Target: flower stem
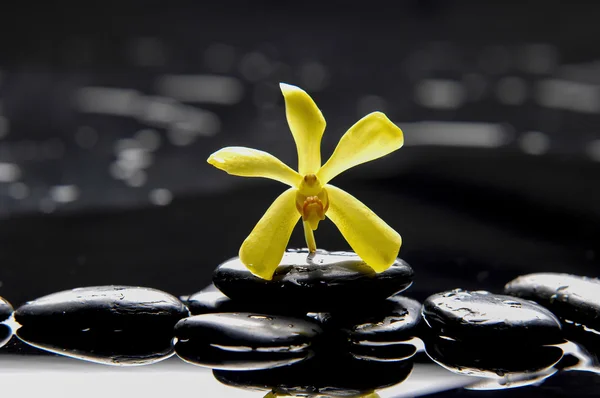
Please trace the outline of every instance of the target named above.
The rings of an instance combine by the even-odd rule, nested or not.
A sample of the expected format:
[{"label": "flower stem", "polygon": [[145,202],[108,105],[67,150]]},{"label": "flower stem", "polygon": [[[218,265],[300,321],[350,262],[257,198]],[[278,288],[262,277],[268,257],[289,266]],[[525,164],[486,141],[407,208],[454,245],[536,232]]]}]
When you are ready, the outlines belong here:
[{"label": "flower stem", "polygon": [[312,253],[316,252],[316,242],[315,240],[313,231],[310,225],[307,221],[303,221],[304,232],[305,234],[305,239],[310,253]]}]

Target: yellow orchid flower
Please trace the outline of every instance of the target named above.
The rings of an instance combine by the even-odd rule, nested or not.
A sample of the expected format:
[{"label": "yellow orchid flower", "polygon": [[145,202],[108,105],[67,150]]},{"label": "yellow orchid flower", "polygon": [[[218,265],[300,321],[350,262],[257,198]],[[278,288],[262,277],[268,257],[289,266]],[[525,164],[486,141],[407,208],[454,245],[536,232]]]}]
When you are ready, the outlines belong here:
[{"label": "yellow orchid flower", "polygon": [[326,216],[332,220],[358,256],[377,272],[382,272],[391,266],[397,257],[402,242],[400,235],[361,202],[346,192],[328,183],[336,176],[352,167],[384,156],[400,148],[404,140],[402,131],[381,112],[374,112],[362,118],[351,127],[340,140],[333,154],[325,164],[321,165],[320,143],[326,124],[324,117],[310,96],[298,87],[282,83],[280,87],[284,97],[287,120],[297,147],[298,157],[298,173],[275,157],[263,151],[242,147],[226,147],[212,154],[208,159],[208,163],[232,175],[269,178],[291,186],[281,194],[272,204],[243,243],[239,252],[240,259],[252,273],[270,281],[281,260],[298,219],[302,217],[306,242],[311,253],[317,251],[313,232]]}]

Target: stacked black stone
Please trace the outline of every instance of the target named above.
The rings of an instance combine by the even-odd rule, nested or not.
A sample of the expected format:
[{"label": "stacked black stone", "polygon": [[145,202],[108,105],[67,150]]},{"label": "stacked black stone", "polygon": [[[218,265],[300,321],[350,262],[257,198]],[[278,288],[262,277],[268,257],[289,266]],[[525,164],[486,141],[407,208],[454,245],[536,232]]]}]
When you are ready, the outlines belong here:
[{"label": "stacked black stone", "polygon": [[189,297],[188,305],[193,316],[182,320],[176,325],[176,353],[186,361],[213,369],[216,378],[225,384],[246,388],[258,388],[282,393],[313,394],[323,393],[354,394],[369,392],[405,380],[412,368],[411,358],[416,352],[415,338],[421,318],[421,305],[414,300],[398,295],[412,284],[413,269],[399,258],[387,271],[376,273],[353,253],[319,251],[309,257],[307,250],[291,250],[286,252],[271,281],[267,281],[252,275],[237,257],[220,265],[213,274],[213,285]]}]

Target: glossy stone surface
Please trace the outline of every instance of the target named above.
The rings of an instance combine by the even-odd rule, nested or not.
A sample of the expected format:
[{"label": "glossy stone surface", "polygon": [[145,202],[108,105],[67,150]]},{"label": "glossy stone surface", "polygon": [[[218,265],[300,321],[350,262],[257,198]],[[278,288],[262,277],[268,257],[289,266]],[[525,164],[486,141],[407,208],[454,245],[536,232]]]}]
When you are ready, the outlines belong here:
[{"label": "glossy stone surface", "polygon": [[461,341],[484,341],[496,344],[516,343],[523,344],[531,343],[535,345],[558,343],[562,341],[560,321],[547,309],[531,301],[509,296],[492,294],[488,292],[477,291],[471,292],[458,289],[452,291],[431,295],[423,304],[423,317],[434,333]]},{"label": "glossy stone surface", "polygon": [[467,343],[438,338],[426,339],[425,349],[430,358],[445,368],[455,373],[486,377],[502,377],[509,374],[516,375],[539,372],[552,367],[562,358],[563,352],[561,348],[554,346],[530,345],[519,344],[511,345],[504,345],[490,344],[486,345]]},{"label": "glossy stone surface", "polygon": [[345,332],[350,340],[358,342],[362,341],[383,342],[397,342],[409,339],[417,335],[417,328],[421,320],[421,304],[415,300],[405,297],[399,295],[395,295],[383,301],[375,306],[370,310],[353,313],[343,314],[332,314],[333,319],[338,318],[337,322],[344,333]]},{"label": "glossy stone surface", "polygon": [[219,313],[193,316],[182,320],[175,325],[175,335],[178,340],[175,347],[177,354],[184,360],[202,366],[224,369],[259,369],[285,365],[303,360],[311,356],[313,344],[322,332],[318,324],[307,320],[290,317],[250,313]]},{"label": "glossy stone surface", "polygon": [[1,297],[0,298],[0,322],[4,322],[6,320],[11,316],[13,312],[13,308],[9,302],[5,299]]},{"label": "glossy stone surface", "polygon": [[171,330],[177,321],[189,315],[187,308],[175,297],[167,293],[154,289],[139,287],[117,286],[99,286],[74,289],[56,293],[36,299],[25,304],[15,311],[15,320],[24,326],[74,330],[92,329],[97,330],[129,330],[136,329]]},{"label": "glossy stone surface", "polygon": [[505,286],[505,292],[511,295],[533,300],[549,309],[555,314],[564,320],[579,323],[600,332],[600,280],[567,274],[551,273],[536,273],[518,277]]},{"label": "glossy stone surface", "polygon": [[233,301],[212,284],[202,290],[189,296],[186,303],[192,315],[198,315],[208,313],[230,312],[241,311],[247,301]]},{"label": "glossy stone surface", "polygon": [[50,330],[27,326],[23,326],[15,332],[18,338],[28,344],[39,349],[61,355],[81,360],[109,365],[122,366],[135,366],[152,364],[168,358],[174,354],[174,349],[172,345],[172,333],[150,329],[142,332],[115,331],[73,330]]},{"label": "glossy stone surface", "polygon": [[413,272],[412,268],[402,260],[398,259],[389,269],[381,273],[376,273],[353,253],[319,251],[313,256],[309,257],[306,249],[286,252],[271,281],[264,280],[251,274],[238,258],[234,258],[220,265],[213,274],[213,282],[218,289],[234,300],[243,300],[263,308],[282,307],[288,310],[319,311],[330,311],[342,308],[354,308],[365,307],[370,308],[372,303],[382,300],[409,287],[412,282]]},{"label": "glossy stone surface", "polygon": [[288,394],[292,396],[338,396],[353,397],[372,392],[374,390],[400,383],[406,379],[412,371],[413,365],[412,361],[394,362],[387,363],[358,360],[346,355],[332,356],[322,356],[317,353],[313,359],[293,365],[274,369],[242,372],[238,371],[214,370],[213,374],[221,383],[235,387],[246,389],[269,391],[273,390],[283,395]]}]

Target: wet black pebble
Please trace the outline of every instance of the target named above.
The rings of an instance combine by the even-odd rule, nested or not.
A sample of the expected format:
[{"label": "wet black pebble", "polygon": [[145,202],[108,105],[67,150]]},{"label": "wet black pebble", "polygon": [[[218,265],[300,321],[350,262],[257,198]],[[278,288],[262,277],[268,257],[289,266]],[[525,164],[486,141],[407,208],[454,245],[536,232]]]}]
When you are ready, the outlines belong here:
[{"label": "wet black pebble", "polygon": [[15,311],[15,320],[22,325],[34,328],[46,328],[76,330],[144,330],[150,328],[155,331],[164,330],[171,330],[178,320],[189,315],[187,308],[176,297],[161,291],[149,288],[121,286],[99,286],[74,289],[52,294],[26,303]]},{"label": "wet black pebble", "polygon": [[286,252],[271,281],[264,280],[251,274],[238,258],[234,258],[220,265],[213,274],[213,283],[227,296],[234,300],[242,300],[262,308],[283,307],[287,310],[320,311],[330,311],[342,308],[371,308],[372,303],[383,300],[409,287],[412,282],[413,270],[407,263],[399,259],[388,269],[381,273],[376,273],[361,260],[356,254],[348,252],[331,252],[319,251],[309,258],[307,250],[296,250]]},{"label": "wet black pebble", "polygon": [[181,320],[175,327],[177,342],[175,346],[176,352],[182,359],[197,365],[220,369],[236,369],[241,370],[270,368],[298,362],[310,357],[313,352],[313,344],[322,331],[319,325],[311,321],[289,317],[239,312],[241,313],[224,313],[197,315]]},{"label": "wet black pebble", "polygon": [[537,345],[558,343],[562,341],[560,321],[547,309],[531,301],[509,296],[492,294],[488,292],[478,291],[471,292],[458,289],[452,291],[431,295],[423,304],[423,315],[424,319],[434,333],[453,339],[473,343],[477,341],[496,344],[526,344],[531,343]]},{"label": "wet black pebble", "polygon": [[11,316],[13,312],[13,308],[10,303],[6,300],[4,298],[0,297],[0,322],[4,322],[5,321]]},{"label": "wet black pebble", "polygon": [[581,324],[600,332],[600,280],[567,274],[551,273],[536,273],[518,277],[505,286],[505,292],[511,295],[533,300],[549,309],[564,320]]},{"label": "wet black pebble", "polygon": [[271,391],[284,395],[288,394],[294,396],[336,396],[353,397],[402,382],[409,376],[413,368],[413,364],[411,360],[400,362],[375,362],[356,359],[346,355],[334,356],[321,356],[317,354],[314,358],[298,364],[269,370],[243,371],[214,370],[212,375],[223,384],[244,389]]},{"label": "wet black pebble", "polygon": [[224,294],[212,284],[202,290],[189,296],[186,303],[192,315],[198,315],[208,313],[230,312],[243,311],[242,307],[243,307],[246,301],[237,301],[235,302]]}]

